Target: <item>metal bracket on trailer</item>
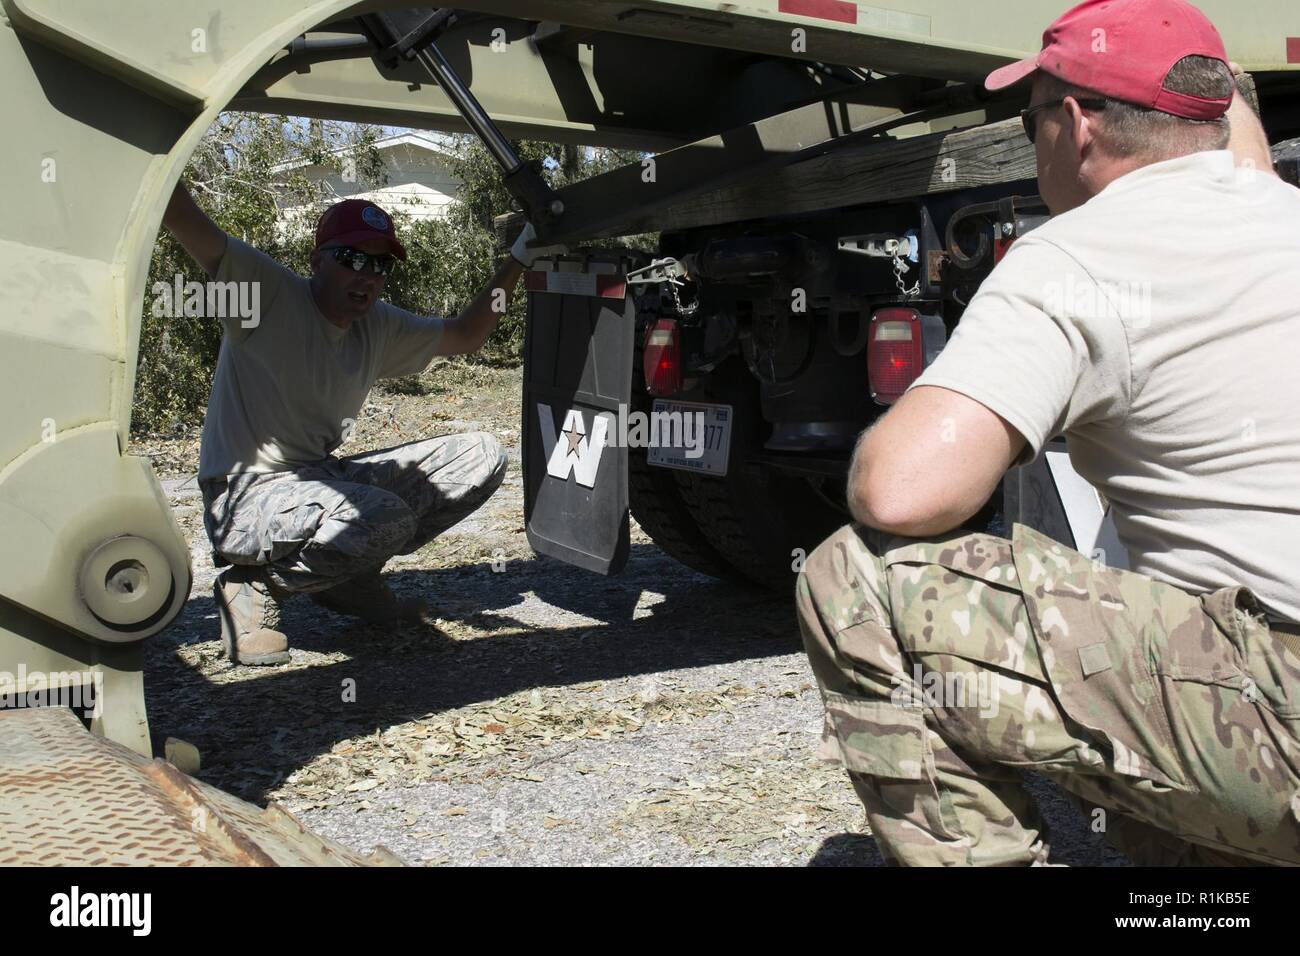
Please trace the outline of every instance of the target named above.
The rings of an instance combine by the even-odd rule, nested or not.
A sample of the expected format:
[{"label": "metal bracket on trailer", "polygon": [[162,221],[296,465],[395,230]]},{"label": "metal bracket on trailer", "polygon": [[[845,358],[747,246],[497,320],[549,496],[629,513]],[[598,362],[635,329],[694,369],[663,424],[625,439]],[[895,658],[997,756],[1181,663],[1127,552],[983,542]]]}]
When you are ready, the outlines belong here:
[{"label": "metal bracket on trailer", "polygon": [[562,216],[564,204],[546,182],[521,159],[437,47],[433,40],[454,19],[455,11],[447,9],[416,8],[411,10],[363,15],[357,20],[375,45],[380,62],[391,68],[401,60],[417,61],[439,86],[487,149],[501,170],[506,188],[522,205],[525,216],[534,226],[540,238],[545,239],[548,227]]}]

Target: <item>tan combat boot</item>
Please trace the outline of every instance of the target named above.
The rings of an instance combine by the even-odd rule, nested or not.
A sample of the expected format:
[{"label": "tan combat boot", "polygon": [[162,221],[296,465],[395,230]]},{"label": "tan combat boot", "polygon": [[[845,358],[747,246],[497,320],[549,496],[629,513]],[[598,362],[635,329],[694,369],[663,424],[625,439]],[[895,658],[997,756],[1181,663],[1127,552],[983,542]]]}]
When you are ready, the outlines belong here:
[{"label": "tan combat boot", "polygon": [[370,623],[379,624],[421,621],[427,611],[427,604],[419,599],[399,599],[384,581],[380,573],[376,572],[350,579],[325,591],[313,592],[309,595],[315,603],[333,612],[360,618]]},{"label": "tan combat boot", "polygon": [[231,566],[220,571],[214,586],[214,593],[221,625],[221,634],[227,657],[232,663],[250,665],[275,665],[290,661],[287,637],[279,629],[281,608],[263,567]]}]

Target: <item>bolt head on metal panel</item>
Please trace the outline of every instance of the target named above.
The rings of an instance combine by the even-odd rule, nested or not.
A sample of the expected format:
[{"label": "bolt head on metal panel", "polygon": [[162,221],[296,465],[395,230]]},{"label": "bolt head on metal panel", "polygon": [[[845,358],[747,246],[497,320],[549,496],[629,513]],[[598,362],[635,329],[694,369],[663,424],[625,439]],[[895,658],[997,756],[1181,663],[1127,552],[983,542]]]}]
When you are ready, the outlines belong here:
[{"label": "bolt head on metal panel", "polygon": [[107,625],[129,629],[146,624],[162,610],[172,591],[173,583],[171,570],[165,554],[150,541],[133,535],[125,535],[103,542],[91,553],[82,566],[79,583],[82,597],[93,614]]}]

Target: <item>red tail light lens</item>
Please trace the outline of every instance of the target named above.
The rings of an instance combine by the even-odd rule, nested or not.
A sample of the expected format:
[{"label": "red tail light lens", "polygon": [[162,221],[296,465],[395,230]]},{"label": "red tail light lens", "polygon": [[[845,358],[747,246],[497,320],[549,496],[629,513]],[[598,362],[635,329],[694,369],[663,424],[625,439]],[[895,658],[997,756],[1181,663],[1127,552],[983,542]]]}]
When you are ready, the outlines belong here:
[{"label": "red tail light lens", "polygon": [[904,308],[880,309],[873,317],[867,353],[869,383],[873,399],[883,404],[894,404],[924,370],[925,358],[922,319],[916,310]]},{"label": "red tail light lens", "polygon": [[643,370],[648,393],[659,398],[679,394],[682,388],[682,368],[680,338],[677,320],[659,319],[647,332],[643,354]]}]

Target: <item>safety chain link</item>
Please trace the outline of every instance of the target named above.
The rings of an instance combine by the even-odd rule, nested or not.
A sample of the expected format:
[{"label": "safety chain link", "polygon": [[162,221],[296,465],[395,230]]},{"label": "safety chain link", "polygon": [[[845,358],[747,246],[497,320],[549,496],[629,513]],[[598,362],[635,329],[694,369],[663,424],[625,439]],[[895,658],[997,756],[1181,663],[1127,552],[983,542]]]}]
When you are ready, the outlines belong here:
[{"label": "safety chain link", "polygon": [[899,292],[904,298],[912,298],[920,295],[920,278],[909,288],[904,281],[904,275],[909,269],[909,267],[896,247],[892,261],[896,284]]},{"label": "safety chain link", "polygon": [[686,266],[677,260],[670,257],[662,259],[654,259],[650,265],[629,272],[625,278],[628,285],[667,284],[674,307],[680,316],[689,317],[699,310],[699,298],[689,306],[683,306],[680,299],[679,288],[685,284],[682,278],[688,275]]},{"label": "safety chain link", "polygon": [[682,283],[680,281],[669,279],[668,284],[671,297],[675,308],[679,315],[686,317],[693,315],[699,309],[699,302],[698,295],[694,302],[688,307],[683,306],[680,299],[678,288]]}]

